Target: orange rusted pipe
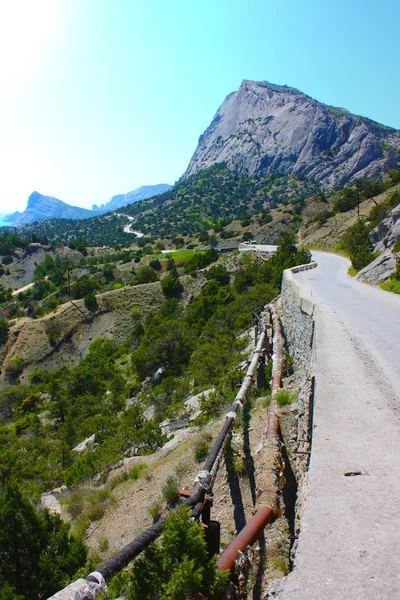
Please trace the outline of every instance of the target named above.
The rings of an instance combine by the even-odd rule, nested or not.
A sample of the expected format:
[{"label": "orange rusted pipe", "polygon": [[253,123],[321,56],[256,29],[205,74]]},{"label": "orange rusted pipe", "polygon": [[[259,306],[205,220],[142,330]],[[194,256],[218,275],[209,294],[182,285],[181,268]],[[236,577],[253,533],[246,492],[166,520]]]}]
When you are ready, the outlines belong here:
[{"label": "orange rusted pipe", "polygon": [[260,536],[263,530],[268,523],[272,521],[275,515],[273,510],[267,506],[261,506],[257,511],[249,522],[241,531],[235,539],[220,556],[216,564],[217,570],[228,570],[232,573],[234,570],[236,561],[240,553],[245,551],[247,547],[253,544]]}]

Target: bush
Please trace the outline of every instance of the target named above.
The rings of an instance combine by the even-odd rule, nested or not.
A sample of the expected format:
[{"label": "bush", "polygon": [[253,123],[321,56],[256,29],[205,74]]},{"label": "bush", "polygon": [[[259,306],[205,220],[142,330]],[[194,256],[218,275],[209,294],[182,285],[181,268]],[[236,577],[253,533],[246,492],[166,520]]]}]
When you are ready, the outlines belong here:
[{"label": "bush", "polygon": [[60,321],[55,318],[53,318],[46,321],[44,325],[44,328],[50,344],[54,346],[63,333],[63,327]]},{"label": "bush", "polygon": [[96,311],[98,309],[98,305],[96,297],[93,293],[89,293],[91,294],[86,295],[84,299],[84,304],[87,309],[88,310],[92,312]]},{"label": "bush", "polygon": [[392,292],[398,294],[400,294],[400,281],[396,280],[390,280],[381,284],[381,286],[380,286],[383,290]]},{"label": "bush", "polygon": [[98,282],[94,281],[85,275],[81,277],[78,281],[76,281],[72,287],[72,294],[74,299],[79,299],[83,298],[88,295],[93,293],[94,291],[98,289]]},{"label": "bush", "polygon": [[168,507],[173,507],[177,505],[180,501],[179,489],[177,479],[172,475],[168,477],[168,478],[164,485],[162,493],[163,493],[163,497]]},{"label": "bush", "polygon": [[158,281],[158,276],[156,272],[151,267],[144,266],[139,270],[137,274],[134,278],[131,283],[133,285],[137,285],[154,282]]},{"label": "bush", "polygon": [[153,521],[153,523],[156,523],[161,517],[163,511],[163,507],[162,502],[159,498],[148,510],[149,514],[151,517]]},{"label": "bush", "polygon": [[156,271],[160,271],[161,269],[161,264],[159,260],[158,259],[154,259],[149,262],[149,267]]},{"label": "bush", "polygon": [[134,467],[130,470],[128,475],[130,480],[134,480],[133,481],[137,480],[140,476],[144,475],[147,469],[147,465],[144,463],[140,463]]},{"label": "bush", "polygon": [[196,461],[199,462],[203,461],[208,455],[209,451],[210,443],[210,439],[207,439],[203,438],[195,445],[193,453]]},{"label": "bush", "polygon": [[19,376],[23,371],[24,361],[22,357],[17,357],[12,360],[6,369],[6,371],[8,378],[12,381],[13,381],[19,377]]}]

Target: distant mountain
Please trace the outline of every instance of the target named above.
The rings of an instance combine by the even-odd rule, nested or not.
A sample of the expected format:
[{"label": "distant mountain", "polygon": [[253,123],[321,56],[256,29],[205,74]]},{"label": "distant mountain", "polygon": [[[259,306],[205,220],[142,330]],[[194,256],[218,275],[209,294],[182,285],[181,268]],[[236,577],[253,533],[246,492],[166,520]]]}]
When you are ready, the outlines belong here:
[{"label": "distant mountain", "polygon": [[98,214],[102,214],[106,212],[110,212],[141,200],[147,199],[165,192],[169,190],[172,186],[165,184],[158,184],[153,186],[142,186],[125,194],[120,194],[112,197],[112,198],[109,202],[98,207],[97,205],[93,205],[92,209]]},{"label": "distant mountain", "polygon": [[92,210],[72,206],[56,198],[42,195],[36,191],[29,196],[27,207],[22,213],[17,211],[5,217],[4,221],[8,222],[15,226],[23,225],[35,221],[59,218],[77,220],[86,219],[116,210],[129,204],[158,195],[169,190],[171,186],[167,184],[159,184],[152,186],[143,186],[125,194],[116,195],[107,203],[100,206],[94,205]]},{"label": "distant mountain", "polygon": [[343,109],[324,105],[294,88],[275,85],[265,81],[257,82],[244,80],[238,90],[227,96],[210,125],[199,139],[198,145],[182,180],[216,163],[225,162],[229,169],[236,170],[248,175],[281,173],[305,176],[329,188],[360,178],[372,176],[384,170],[395,168],[399,165],[400,147],[400,131],[377,123],[367,118],[354,115]]},{"label": "distant mountain", "polygon": [[16,226],[22,225],[34,221],[52,219],[50,218],[80,219],[85,219],[93,216],[93,212],[90,210],[72,206],[60,200],[53,197],[45,196],[36,191],[29,195],[27,207],[22,213],[16,212],[6,217],[5,220]]}]

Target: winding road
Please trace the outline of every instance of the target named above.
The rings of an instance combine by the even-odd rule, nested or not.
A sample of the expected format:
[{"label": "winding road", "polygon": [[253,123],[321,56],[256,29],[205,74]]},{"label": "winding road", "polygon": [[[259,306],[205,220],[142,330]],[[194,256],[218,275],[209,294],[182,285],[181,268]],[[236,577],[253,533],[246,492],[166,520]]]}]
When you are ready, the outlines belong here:
[{"label": "winding road", "polygon": [[353,336],[356,344],[364,348],[374,361],[393,391],[393,403],[400,408],[400,296],[370,285],[362,283],[347,275],[347,271],[350,265],[350,261],[340,256],[321,252],[313,252],[313,258],[317,263],[318,267],[314,270],[306,271],[296,274],[296,278],[311,287],[312,295],[319,297],[333,308]]}]

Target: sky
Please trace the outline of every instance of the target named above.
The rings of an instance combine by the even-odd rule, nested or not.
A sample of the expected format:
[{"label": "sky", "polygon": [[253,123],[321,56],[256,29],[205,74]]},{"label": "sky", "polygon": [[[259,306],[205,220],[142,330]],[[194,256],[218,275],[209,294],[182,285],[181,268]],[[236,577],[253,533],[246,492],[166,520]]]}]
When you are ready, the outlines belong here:
[{"label": "sky", "polygon": [[184,0],[0,0],[0,213],[25,210],[28,196],[34,191],[56,197],[72,205],[88,208],[109,201],[113,195],[130,191],[142,185],[173,184],[185,171],[198,140],[226,96],[239,87],[243,79],[259,80],[295,87],[316,99],[400,129],[400,79],[398,75],[400,52],[400,3],[396,0],[337,0],[333,2],[314,0],[202,0],[195,2]]}]

